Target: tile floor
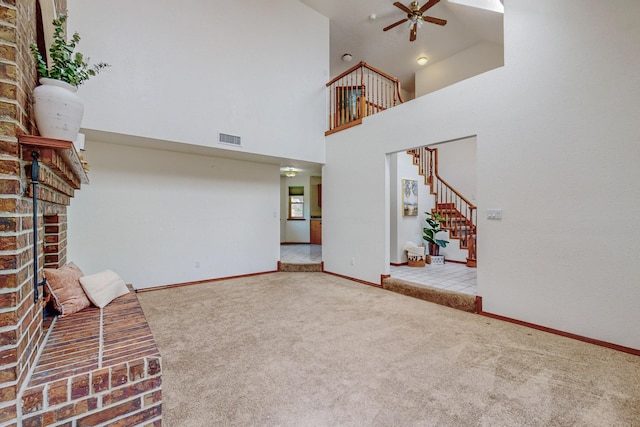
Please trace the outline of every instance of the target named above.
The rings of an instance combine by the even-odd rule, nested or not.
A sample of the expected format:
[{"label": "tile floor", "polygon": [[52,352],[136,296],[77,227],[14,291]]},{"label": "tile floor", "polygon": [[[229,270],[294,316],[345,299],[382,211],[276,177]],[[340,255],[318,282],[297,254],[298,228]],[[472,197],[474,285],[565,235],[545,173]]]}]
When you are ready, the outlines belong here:
[{"label": "tile floor", "polygon": [[302,244],[295,244],[293,245],[281,245],[281,250],[280,261],[283,263],[299,264],[318,263],[322,261],[322,245]]},{"label": "tile floor", "polygon": [[445,262],[445,265],[425,265],[425,267],[391,266],[390,273],[392,277],[404,280],[413,283],[423,285],[427,285],[431,287],[473,295],[477,295],[477,270],[474,268],[470,268],[463,264]]},{"label": "tile floor", "polygon": [[[443,265],[427,265],[423,267],[391,266],[390,273],[392,277],[404,280],[413,283],[473,295],[477,295],[477,270],[474,268],[469,268],[462,264],[452,263],[446,263]],[[319,263],[322,261],[322,245],[313,245],[301,244],[299,245],[281,245],[281,262],[294,264]]]}]

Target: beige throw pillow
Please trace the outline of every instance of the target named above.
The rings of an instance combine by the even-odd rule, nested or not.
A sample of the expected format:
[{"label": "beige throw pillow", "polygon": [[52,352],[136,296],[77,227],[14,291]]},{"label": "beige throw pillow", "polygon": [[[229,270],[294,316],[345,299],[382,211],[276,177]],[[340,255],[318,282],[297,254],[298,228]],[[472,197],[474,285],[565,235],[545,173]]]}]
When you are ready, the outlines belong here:
[{"label": "beige throw pillow", "polygon": [[69,263],[63,267],[56,269],[44,268],[44,274],[48,290],[52,297],[54,309],[60,313],[61,317],[67,316],[88,307],[91,304],[81,286],[79,279],[84,275],[81,269],[73,263]]},{"label": "beige throw pillow", "polygon": [[130,292],[125,283],[117,274],[110,270],[105,271],[91,275],[81,277],[79,280],[82,287],[91,302],[98,307],[103,308],[116,298]]}]

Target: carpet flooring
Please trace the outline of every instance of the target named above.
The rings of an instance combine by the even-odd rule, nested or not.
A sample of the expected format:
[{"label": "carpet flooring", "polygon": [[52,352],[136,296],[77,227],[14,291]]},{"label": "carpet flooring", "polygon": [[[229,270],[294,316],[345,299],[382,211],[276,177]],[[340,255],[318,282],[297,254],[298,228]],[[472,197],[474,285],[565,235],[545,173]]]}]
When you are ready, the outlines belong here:
[{"label": "carpet flooring", "polygon": [[163,358],[163,417],[165,426],[581,426],[640,426],[640,357],[488,318],[321,273],[275,273],[141,293],[138,296]]}]

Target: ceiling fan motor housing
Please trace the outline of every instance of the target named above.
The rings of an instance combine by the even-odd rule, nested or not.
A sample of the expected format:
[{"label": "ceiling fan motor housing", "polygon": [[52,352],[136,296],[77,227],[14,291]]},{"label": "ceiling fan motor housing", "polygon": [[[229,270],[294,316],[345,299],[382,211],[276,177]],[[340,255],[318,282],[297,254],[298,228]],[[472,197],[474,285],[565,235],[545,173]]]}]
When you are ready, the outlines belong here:
[{"label": "ceiling fan motor housing", "polygon": [[407,13],[407,18],[398,21],[384,28],[383,31],[387,31],[409,20],[410,35],[410,41],[416,41],[417,29],[422,27],[424,21],[443,26],[448,22],[446,20],[423,15],[424,12],[437,4],[441,0],[429,0],[420,8],[418,1],[411,1],[410,8],[399,2],[392,3],[398,8]]}]

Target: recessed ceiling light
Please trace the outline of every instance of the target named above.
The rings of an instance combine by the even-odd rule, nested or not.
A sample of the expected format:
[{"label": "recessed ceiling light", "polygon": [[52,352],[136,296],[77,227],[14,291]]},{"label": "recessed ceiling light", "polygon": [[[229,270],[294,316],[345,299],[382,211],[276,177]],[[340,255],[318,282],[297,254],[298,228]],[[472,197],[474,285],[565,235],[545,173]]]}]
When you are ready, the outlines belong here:
[{"label": "recessed ceiling light", "polygon": [[428,62],[428,58],[424,56],[422,56],[417,59],[417,63],[422,66],[423,65],[424,65]]}]

